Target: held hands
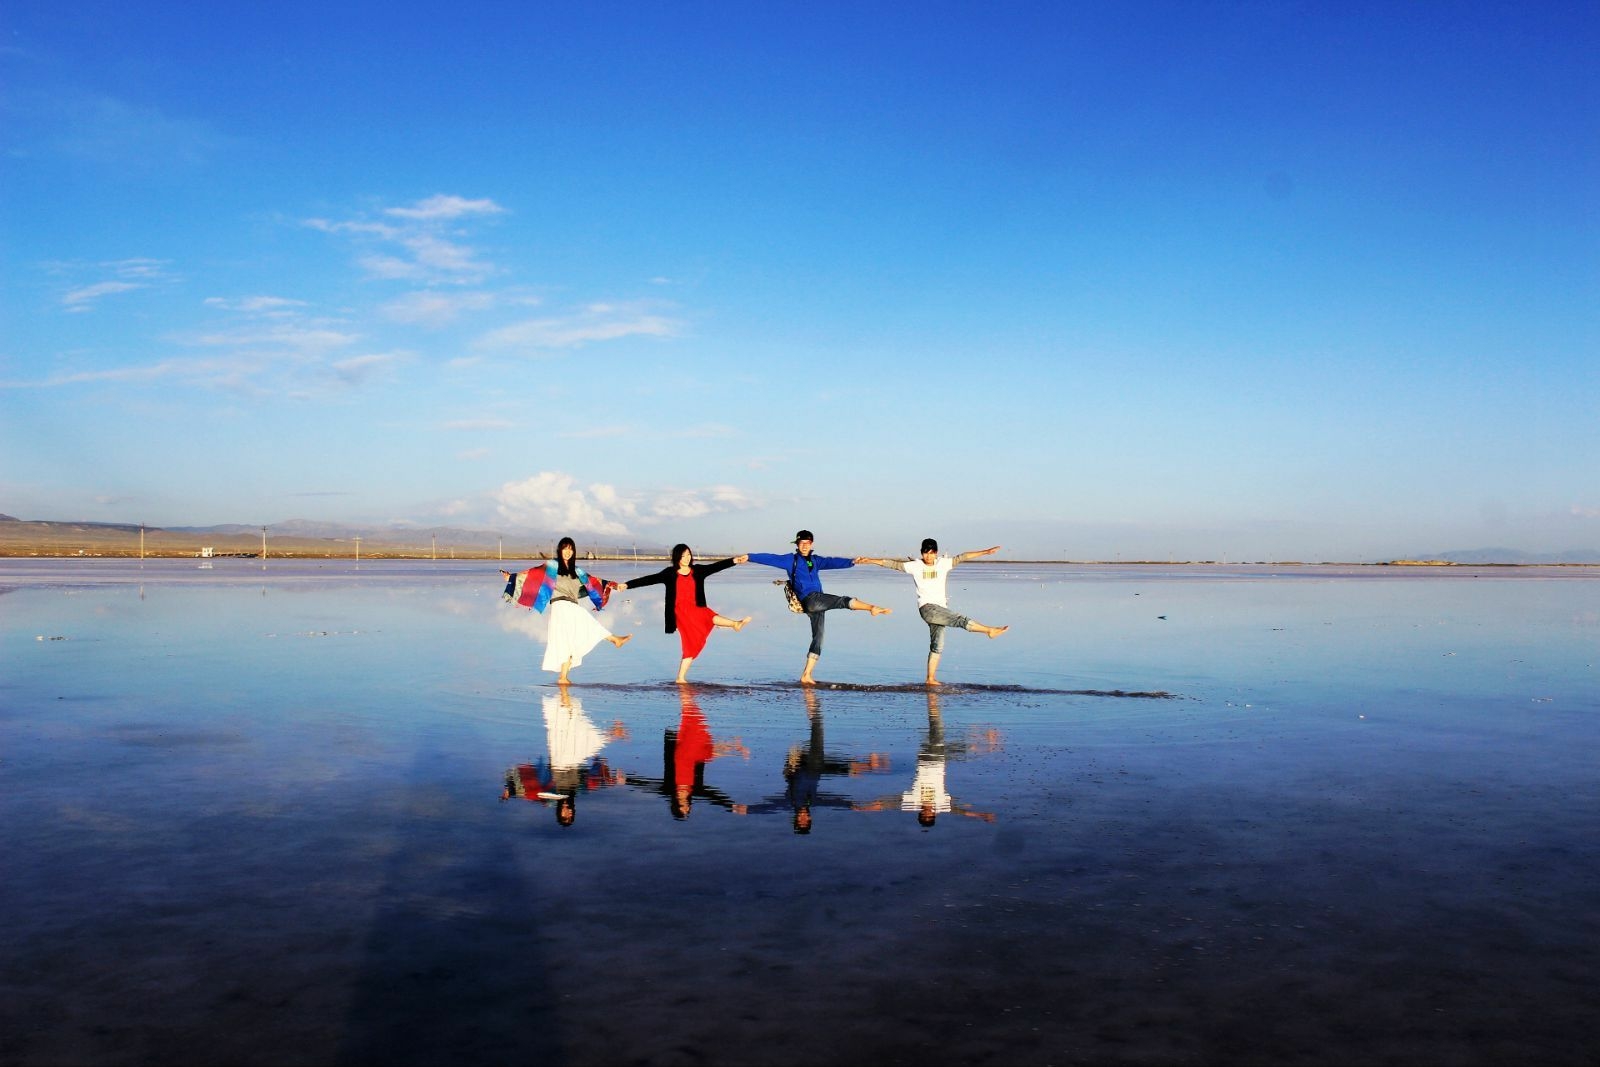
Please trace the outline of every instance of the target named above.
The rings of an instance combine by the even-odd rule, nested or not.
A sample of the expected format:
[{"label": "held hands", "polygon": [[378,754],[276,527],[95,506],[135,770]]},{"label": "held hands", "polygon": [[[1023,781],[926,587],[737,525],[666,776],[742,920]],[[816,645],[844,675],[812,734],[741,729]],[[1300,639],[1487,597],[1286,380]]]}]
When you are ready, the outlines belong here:
[{"label": "held hands", "polygon": [[747,563],[749,558],[748,552],[734,557],[733,560],[736,565],[741,565]]}]

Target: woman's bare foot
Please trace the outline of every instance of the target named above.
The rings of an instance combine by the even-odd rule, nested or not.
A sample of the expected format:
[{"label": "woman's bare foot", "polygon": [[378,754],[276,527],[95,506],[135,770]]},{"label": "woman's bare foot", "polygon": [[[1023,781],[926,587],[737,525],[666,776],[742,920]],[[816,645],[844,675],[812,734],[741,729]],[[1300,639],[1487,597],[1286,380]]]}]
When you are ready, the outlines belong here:
[{"label": "woman's bare foot", "polygon": [[941,686],[944,684],[932,677],[926,679],[926,685],[930,687],[936,687]]},{"label": "woman's bare foot", "polygon": [[752,621],[752,616],[747,616],[732,623],[732,628],[737,632],[742,631],[745,625]]},{"label": "woman's bare foot", "polygon": [[617,648],[621,647],[631,639],[632,634],[618,636],[614,635],[607,639]]},{"label": "woman's bare foot", "polygon": [[1001,626],[997,627],[985,627],[984,630],[988,637],[992,639],[1002,634],[1008,630],[1010,626]]}]

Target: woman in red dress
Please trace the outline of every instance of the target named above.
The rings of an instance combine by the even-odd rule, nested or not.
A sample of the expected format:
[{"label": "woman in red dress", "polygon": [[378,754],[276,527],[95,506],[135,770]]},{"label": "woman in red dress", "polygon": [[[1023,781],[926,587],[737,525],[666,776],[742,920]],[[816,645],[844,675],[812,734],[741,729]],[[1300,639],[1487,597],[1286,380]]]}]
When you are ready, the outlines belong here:
[{"label": "woman in red dress", "polygon": [[736,620],[722,616],[707,607],[704,584],[709,575],[747,561],[746,554],[707,564],[695,563],[692,550],[681,542],[672,549],[672,565],[656,573],[615,586],[618,591],[649,585],[660,584],[666,586],[665,607],[665,633],[679,633],[682,649],[682,656],[676,682],[686,683],[689,666],[702,651],[713,628],[720,626],[739,631],[751,620],[749,616]]}]

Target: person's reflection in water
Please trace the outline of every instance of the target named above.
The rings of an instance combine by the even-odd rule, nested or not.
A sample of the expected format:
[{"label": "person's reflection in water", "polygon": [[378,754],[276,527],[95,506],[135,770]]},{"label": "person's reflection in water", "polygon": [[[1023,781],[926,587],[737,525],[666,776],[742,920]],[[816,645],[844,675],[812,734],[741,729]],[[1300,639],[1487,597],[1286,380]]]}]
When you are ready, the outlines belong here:
[{"label": "person's reflection in water", "polygon": [[547,733],[548,757],[544,760],[515,767],[507,772],[501,801],[514,797],[548,805],[554,803],[557,823],[568,828],[576,821],[575,802],[579,792],[626,783],[626,775],[611,768],[598,753],[611,739],[627,739],[627,729],[619,720],[605,733],[598,729],[584,712],[580,698],[564,691],[543,697],[543,712]]},{"label": "person's reflection in water", "polygon": [[949,812],[990,822],[995,820],[994,814],[977,810],[970,805],[955,800],[946,789],[946,764],[950,755],[963,753],[965,746],[959,743],[952,746],[946,744],[938,693],[930,690],[927,695],[929,720],[927,737],[918,753],[916,774],[911,788],[902,794],[882,797],[869,803],[854,806],[857,811],[875,811],[898,810],[916,813],[917,822],[925,828],[933,828],[939,814]]},{"label": "person's reflection in water", "polygon": [[824,776],[851,776],[889,771],[888,757],[875,752],[859,759],[826,754],[820,694],[813,689],[802,689],[810,729],[807,744],[790,746],[783,768],[786,789],[781,798],[770,798],[758,804],[749,805],[743,813],[764,814],[780,811],[791,811],[794,834],[808,835],[813,827],[813,807],[851,808],[849,797],[821,792],[821,786]]},{"label": "person's reflection in water", "polygon": [[664,731],[663,776],[659,779],[629,775],[629,783],[662,794],[667,800],[672,817],[680,821],[689,818],[696,798],[704,799],[716,805],[742,814],[744,808],[720,791],[707,785],[704,780],[706,764],[722,756],[737,754],[748,760],[751,753],[739,737],[725,742],[715,741],[691,687],[680,690],[680,719],[677,729]]}]

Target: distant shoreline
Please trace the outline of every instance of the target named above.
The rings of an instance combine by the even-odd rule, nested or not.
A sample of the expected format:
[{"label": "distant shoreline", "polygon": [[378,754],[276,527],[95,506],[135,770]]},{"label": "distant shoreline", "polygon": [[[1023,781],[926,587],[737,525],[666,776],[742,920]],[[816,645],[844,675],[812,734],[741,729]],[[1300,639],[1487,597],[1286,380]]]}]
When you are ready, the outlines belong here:
[{"label": "distant shoreline", "polygon": [[[0,523],[0,559],[69,559],[84,558],[149,559],[262,558],[263,536],[259,533],[143,528],[133,524],[70,523],[4,518]],[[543,560],[553,556],[555,541],[505,537],[490,545],[480,540],[461,545],[437,534],[459,534],[463,531],[420,531],[416,539],[392,535],[327,537],[274,535],[269,525],[265,530],[265,553],[268,559],[463,560],[507,562]],[[968,564],[1056,565],[1154,567],[1209,566],[1458,568],[1600,567],[1600,561],[1522,562],[1462,562],[1453,560],[1400,558],[1387,561],[1176,559],[1035,559],[987,557]],[[602,551],[584,551],[582,559],[609,562],[666,562],[669,557],[663,545],[637,551],[608,546]],[[710,559],[735,555],[739,550],[699,550],[696,555]]]},{"label": "distant shoreline", "polygon": [[[1234,567],[1305,568],[1328,567],[1435,570],[1583,568],[1600,568],[1600,562],[1511,563],[1408,560],[1380,561],[1285,561],[1044,559],[990,558],[968,561],[968,565],[1082,566],[1151,568],[1158,567]],[[429,548],[386,546],[363,547],[358,558],[350,548],[334,552],[320,546],[308,547],[271,545],[265,558],[290,561],[343,560],[354,562],[409,561],[535,563],[551,558],[550,553],[539,551],[526,554],[501,554],[493,551],[449,549],[435,553]],[[146,548],[145,552],[110,546],[70,550],[39,546],[0,544],[0,560],[64,560],[262,559],[260,551],[218,550],[208,555],[193,549]],[[580,562],[665,563],[670,559],[665,553],[586,553]],[[703,553],[705,558],[723,558],[735,552]]]}]

